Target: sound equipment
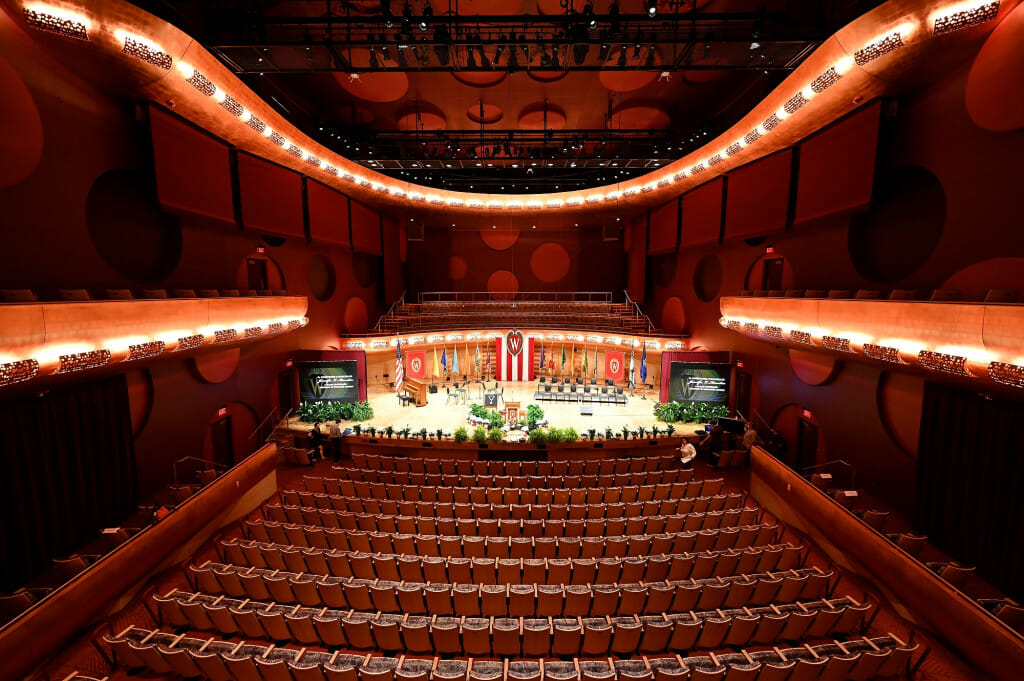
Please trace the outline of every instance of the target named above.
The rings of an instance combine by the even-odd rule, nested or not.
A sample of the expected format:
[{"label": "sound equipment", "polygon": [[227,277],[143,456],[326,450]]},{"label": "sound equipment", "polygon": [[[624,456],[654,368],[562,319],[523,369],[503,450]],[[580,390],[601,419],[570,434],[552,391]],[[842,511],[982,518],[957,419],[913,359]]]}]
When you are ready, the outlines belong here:
[{"label": "sound equipment", "polygon": [[494,393],[484,394],[484,407],[492,407],[497,408],[498,404],[498,394]]},{"label": "sound equipment", "polygon": [[434,394],[438,393],[438,387],[437,385],[431,384],[428,388],[429,393]]},{"label": "sound equipment", "polygon": [[746,424],[741,419],[725,417],[720,417],[718,420],[718,424],[725,432],[741,434],[745,432]]},{"label": "sound equipment", "polygon": [[580,415],[592,416],[594,412],[592,405],[582,404],[580,408]]}]

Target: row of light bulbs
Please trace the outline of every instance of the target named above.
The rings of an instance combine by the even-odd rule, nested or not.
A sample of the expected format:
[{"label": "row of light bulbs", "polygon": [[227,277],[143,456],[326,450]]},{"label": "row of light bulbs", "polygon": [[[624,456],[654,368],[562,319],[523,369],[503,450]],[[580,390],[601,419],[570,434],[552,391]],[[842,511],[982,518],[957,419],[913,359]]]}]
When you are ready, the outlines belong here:
[{"label": "row of light bulbs", "polygon": [[241,322],[232,327],[209,326],[194,330],[171,330],[155,333],[149,336],[133,336],[108,339],[99,344],[83,342],[43,346],[34,356],[0,362],[0,387],[23,382],[42,375],[75,373],[101,367],[118,361],[131,362],[152,358],[162,354],[192,350],[207,344],[212,345],[249,340],[259,337],[284,333],[303,327],[309,320],[303,317]]},{"label": "row of light bulbs", "polygon": [[817,327],[795,328],[771,321],[721,317],[720,325],[734,331],[777,341],[788,340],[793,343],[852,355],[861,354],[870,359],[887,363],[906,366],[915,363],[932,371],[965,377],[979,377],[974,367],[985,366],[989,378],[1001,384],[1024,388],[1024,356],[1008,363],[986,349],[974,347],[946,345],[928,348],[922,342],[906,339],[876,339],[863,333],[834,331]]},{"label": "row of light bulbs", "polygon": [[[301,160],[324,173],[396,198],[439,206],[493,210],[552,209],[617,201],[622,198],[651,192],[687,178],[697,176],[766,136],[805,105],[837,82],[855,66],[863,66],[904,46],[908,37],[918,30],[918,22],[907,21],[877,37],[850,56],[843,57],[791,97],[784,105],[749,132],[689,167],[639,186],[582,196],[542,200],[487,200],[429,194],[371,180],[363,176],[339,169],[289,140],[266,124],[188,63],[180,61],[174,65],[182,77],[199,91],[210,97],[245,124]],[[981,2],[975,0],[946,6],[927,17],[931,35],[940,36],[993,20],[998,12],[1000,0]],[[88,40],[89,21],[84,17],[64,9],[38,3],[25,4],[25,17],[30,26],[69,37]],[[124,44],[123,53],[164,69],[171,69],[171,57],[158,45],[147,39],[118,29],[115,34]]]}]

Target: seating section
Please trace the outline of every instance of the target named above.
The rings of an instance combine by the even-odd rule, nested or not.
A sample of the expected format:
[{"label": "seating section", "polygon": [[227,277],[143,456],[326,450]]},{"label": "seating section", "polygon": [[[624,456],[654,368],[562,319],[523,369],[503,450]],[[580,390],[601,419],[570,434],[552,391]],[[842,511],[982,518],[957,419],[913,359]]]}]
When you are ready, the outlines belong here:
[{"label": "seating section", "polygon": [[391,657],[323,652],[290,646],[263,645],[193,637],[157,630],[130,627],[117,635],[104,637],[118,662],[126,668],[145,669],[159,673],[174,673],[185,678],[201,676],[216,681],[242,681],[250,679],[294,679],[298,681],[379,681],[386,679],[406,681],[495,681],[509,679],[523,681],[666,681],[670,679],[718,679],[731,678],[756,679],[807,679],[811,678],[864,679],[895,674],[904,668],[919,646],[905,643],[893,634],[870,638],[863,637],[811,646],[690,656],[670,656],[624,660],[601,659],[523,660],[504,660]]},{"label": "seating section", "polygon": [[904,289],[894,289],[890,291],[876,290],[803,290],[790,289],[785,291],[777,290],[742,290],[738,295],[742,297],[828,298],[835,299],[918,301],[945,302],[982,302],[988,304],[1013,304],[1024,302],[1019,289],[990,289],[982,296],[965,296],[961,290],[942,289],[928,290]]},{"label": "seating section", "polygon": [[836,571],[807,563],[807,547],[781,540],[782,528],[743,494],[726,491],[723,479],[680,470],[675,456],[594,461],[446,461],[355,455],[351,467],[335,467],[330,475],[308,475],[264,505],[262,515],[242,522],[243,537],[233,533],[216,539],[217,560],[193,561],[184,567],[188,585],[149,597],[160,630],[132,627],[103,638],[113,660],[126,669],[227,681],[613,681],[662,681],[700,679],[863,679],[902,672],[918,647],[891,635],[865,637],[875,606],[835,592]]}]

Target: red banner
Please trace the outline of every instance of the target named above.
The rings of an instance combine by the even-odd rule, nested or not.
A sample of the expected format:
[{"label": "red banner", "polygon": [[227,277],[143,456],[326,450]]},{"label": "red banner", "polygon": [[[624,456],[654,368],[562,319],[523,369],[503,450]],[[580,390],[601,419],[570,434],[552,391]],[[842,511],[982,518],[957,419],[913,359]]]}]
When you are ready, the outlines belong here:
[{"label": "red banner", "polygon": [[620,351],[605,351],[605,378],[617,381],[623,380],[624,374],[624,352]]},{"label": "red banner", "polygon": [[427,373],[426,354],[425,350],[420,349],[416,350],[409,350],[405,351],[405,373],[408,378],[417,379],[424,379]]}]

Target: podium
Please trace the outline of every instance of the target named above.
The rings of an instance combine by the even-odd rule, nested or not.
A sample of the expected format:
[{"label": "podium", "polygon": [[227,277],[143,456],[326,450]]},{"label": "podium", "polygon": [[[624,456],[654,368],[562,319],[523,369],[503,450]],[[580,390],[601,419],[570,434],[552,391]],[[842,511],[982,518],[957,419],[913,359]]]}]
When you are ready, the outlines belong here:
[{"label": "podium", "polygon": [[518,422],[519,417],[520,403],[518,402],[505,402],[505,420],[506,424],[513,424]]}]

